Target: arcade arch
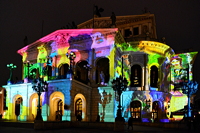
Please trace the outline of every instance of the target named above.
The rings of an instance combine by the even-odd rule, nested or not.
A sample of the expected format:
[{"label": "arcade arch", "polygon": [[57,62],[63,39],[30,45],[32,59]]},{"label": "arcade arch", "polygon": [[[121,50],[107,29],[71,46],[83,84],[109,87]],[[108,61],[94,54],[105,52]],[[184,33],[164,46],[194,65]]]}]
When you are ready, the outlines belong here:
[{"label": "arcade arch", "polygon": [[[38,95],[39,94],[35,93],[30,96],[29,105],[30,105],[29,108],[29,118],[30,120],[34,120],[36,118],[37,112],[38,99]],[[41,106],[42,101],[42,97],[40,97],[40,102],[41,100],[40,104]]]},{"label": "arcade arch", "polygon": [[62,118],[64,110],[64,105],[63,107],[64,103],[64,94],[61,92],[55,91],[57,92],[53,92],[50,96],[49,100],[49,104],[50,110],[48,120],[53,121],[58,120],[57,118],[58,114],[60,118],[59,120],[62,120]]},{"label": "arcade arch", "polygon": [[58,68],[58,72],[59,78],[64,79],[65,79],[67,74],[69,70],[69,66],[66,62],[65,64],[60,64]]},{"label": "arcade arch", "polygon": [[14,120],[20,120],[20,115],[22,115],[23,109],[22,111],[23,107],[22,109],[23,103],[23,99],[21,95],[18,94],[13,97],[13,101],[12,104],[13,102],[13,106],[12,115]]},{"label": "arcade arch", "polygon": [[74,99],[74,114],[77,116],[80,112],[81,114],[83,122],[84,121],[86,121],[87,120],[86,115],[86,110],[87,112],[86,107],[86,101],[85,97],[81,94],[80,93],[76,95]]},{"label": "arcade arch", "polygon": [[88,77],[89,79],[88,74],[89,69],[87,68],[88,62],[86,61],[81,61],[77,63],[76,66],[76,77],[75,78],[79,81],[86,84],[88,83]]}]

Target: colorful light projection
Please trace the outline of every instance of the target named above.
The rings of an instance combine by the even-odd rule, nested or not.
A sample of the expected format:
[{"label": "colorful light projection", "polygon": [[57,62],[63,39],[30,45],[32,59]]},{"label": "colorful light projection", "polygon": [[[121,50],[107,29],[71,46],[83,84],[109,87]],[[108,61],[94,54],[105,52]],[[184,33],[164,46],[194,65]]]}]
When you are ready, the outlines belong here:
[{"label": "colorful light projection", "polygon": [[[186,104],[187,106],[187,96],[182,94],[182,93],[175,92],[177,93],[172,95],[175,95],[171,97],[170,104],[169,104],[170,106],[168,110],[169,110],[169,112],[167,116],[169,119],[172,111],[173,112],[174,112],[178,110],[183,109]],[[183,117],[182,115],[178,116],[180,115],[175,115],[172,117],[176,119],[174,120],[179,120],[183,118]]]},{"label": "colorful light projection", "polygon": [[[110,47],[110,50],[105,52],[105,51],[100,54],[96,53],[100,56],[105,56],[112,60],[114,59],[115,51],[112,46],[114,43],[115,31],[116,33],[117,29],[76,29],[72,30],[59,30],[42,38],[35,42],[17,51],[22,57],[22,61],[24,62],[37,56],[37,62],[30,67],[30,72],[35,69],[40,69],[39,74],[43,76],[42,70],[46,65],[47,61],[47,57],[52,57],[52,64],[51,62],[52,69],[57,68],[60,64],[67,63],[69,64],[69,60],[66,56],[66,53],[73,51],[75,52],[77,57],[75,62],[82,60],[88,60],[88,58],[91,58],[87,52],[87,50],[92,50],[92,48],[97,49],[104,47]],[[21,107],[20,121],[24,121],[32,119],[33,121],[36,114],[36,108],[37,97],[33,94],[29,94],[31,97],[31,99],[27,101],[27,99],[23,99],[23,103]],[[52,116],[56,116],[53,113],[56,109],[55,101],[52,101],[56,98],[51,97],[49,98],[53,100],[49,103],[44,100],[46,94],[42,94],[42,112],[47,112],[49,109]],[[6,113],[4,118],[11,119],[16,119],[13,113],[14,107],[14,102],[7,98],[7,104],[9,109]],[[71,112],[70,110],[64,110],[63,114],[67,115],[66,119],[63,116],[63,120],[70,120],[70,116]],[[14,90],[19,90],[20,94],[19,98],[20,97],[27,97],[27,93],[21,93],[22,89],[20,85]],[[70,96],[66,98],[60,95],[60,99],[61,99],[66,103],[70,104]],[[43,115],[44,122],[48,119],[46,115]],[[28,102],[30,102],[30,107],[26,106]],[[109,69],[114,68],[114,65],[111,65]],[[76,40],[69,40],[73,37]],[[88,44],[91,47],[84,47]],[[34,54],[30,51],[35,51]],[[102,35],[97,37],[96,35]],[[114,74],[112,74],[114,78]],[[29,114],[26,113],[29,112]],[[52,94],[53,95],[54,91]]]},{"label": "colorful light projection", "polygon": [[174,89],[174,84],[178,84],[178,83],[190,80],[194,79],[193,78],[192,71],[193,63],[198,52],[188,52],[190,53],[185,53],[177,54],[171,58],[171,77],[170,77],[172,85],[171,83],[171,89]]},{"label": "colorful light projection", "polygon": [[76,29],[58,30],[48,35],[29,45],[19,50],[17,52],[23,56],[23,61],[24,63],[27,59],[30,53],[27,52],[29,49],[34,50],[34,48],[38,48],[38,55],[37,53],[31,53],[33,54],[37,54],[33,56],[37,56],[37,62],[40,76],[44,76],[42,70],[45,66],[46,61],[47,63],[47,56],[48,56],[53,59],[52,60],[52,65],[51,63],[53,77],[54,76],[58,75],[58,67],[61,65],[66,63],[69,64],[70,60],[66,57],[66,53],[68,53],[71,51],[75,52],[77,57],[74,62],[77,62],[81,60],[88,60],[89,56],[84,50],[91,50],[92,48],[96,49],[108,46],[110,47],[110,51],[109,49],[101,49],[97,50],[96,55],[97,57],[101,56],[105,56],[112,59],[114,54],[110,54],[110,52],[114,50],[109,46],[114,46],[114,41],[115,35],[117,31],[117,27],[112,29]]},{"label": "colorful light projection", "polygon": [[[154,65],[159,68],[162,64],[165,59],[170,58],[172,57],[174,53],[172,49],[168,46],[162,43],[151,41],[140,41],[136,42],[136,41],[134,42],[124,43],[120,44],[116,44],[117,48],[120,48],[121,50],[122,51],[127,52],[125,51],[143,52],[147,54],[148,54],[147,59],[147,69],[151,70],[151,68],[150,67]],[[130,70],[131,68],[130,69],[129,55],[127,54],[128,55],[123,55],[125,60],[125,65],[124,74],[126,77],[130,85],[130,79],[129,75],[130,75],[128,71],[125,70]],[[121,66],[119,60],[116,66],[115,73],[116,77],[117,76],[121,73]],[[167,82],[165,81],[161,81],[161,79],[158,79],[158,82]],[[166,76],[165,80],[167,80],[167,75],[168,77],[167,73]],[[148,79],[149,81],[151,80],[149,79]]]}]

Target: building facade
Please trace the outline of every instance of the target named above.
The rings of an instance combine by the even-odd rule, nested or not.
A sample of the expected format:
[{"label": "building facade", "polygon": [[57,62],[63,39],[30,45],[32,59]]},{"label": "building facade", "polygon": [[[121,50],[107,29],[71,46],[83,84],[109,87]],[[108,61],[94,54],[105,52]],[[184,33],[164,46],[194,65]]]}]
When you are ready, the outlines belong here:
[{"label": "building facade", "polygon": [[[37,78],[41,78],[48,82],[48,90],[42,93],[40,101],[42,112],[43,121],[53,121],[57,120],[57,115],[60,114],[62,120],[76,121],[79,113],[82,117],[82,121],[91,121],[114,122],[117,111],[117,107],[120,102],[122,106],[122,115],[126,121],[129,117],[133,117],[134,121],[161,121],[165,122],[169,121],[172,112],[183,108],[187,103],[187,96],[183,94],[180,90],[176,90],[174,85],[184,80],[192,80],[193,75],[192,68],[197,52],[192,52],[177,54],[167,45],[163,42],[158,42],[156,33],[155,18],[153,14],[148,13],[140,15],[122,16],[117,16],[115,21],[109,17],[99,18],[94,18],[78,25],[78,29],[64,29],[58,30],[18,50],[18,53],[22,56],[23,70],[23,83],[14,84],[10,84],[3,86],[6,90],[6,105],[8,108],[5,112],[3,117],[7,119],[26,121],[33,121],[37,115],[38,95],[33,89],[31,81]],[[122,93],[121,100],[119,102],[119,97],[112,87],[112,81],[121,75],[126,78],[128,82],[128,88]],[[173,118],[180,118],[175,116]]]}]

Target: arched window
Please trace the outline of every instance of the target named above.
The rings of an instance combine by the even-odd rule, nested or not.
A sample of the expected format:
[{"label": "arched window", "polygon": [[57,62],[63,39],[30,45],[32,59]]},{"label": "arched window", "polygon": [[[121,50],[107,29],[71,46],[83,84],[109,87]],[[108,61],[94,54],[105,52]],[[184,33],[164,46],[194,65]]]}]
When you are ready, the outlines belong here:
[{"label": "arched window", "polygon": [[63,64],[59,66],[59,78],[63,79],[66,78],[67,73],[69,70],[69,65],[67,64]]},{"label": "arched window", "polygon": [[96,82],[97,84],[101,84],[104,85],[108,83],[110,78],[109,71],[109,59],[107,58],[101,58],[103,59],[99,59],[96,64]]},{"label": "arched window", "polygon": [[77,116],[79,113],[82,117],[82,101],[80,97],[76,102],[75,105],[75,115]]},{"label": "arched window", "polygon": [[47,66],[43,68],[43,74],[47,76],[48,76],[49,79],[51,79],[52,73],[52,67],[51,66]]},{"label": "arched window", "polygon": [[158,87],[157,81],[158,83],[158,68],[156,66],[152,66],[150,72],[150,86],[153,87]]},{"label": "arched window", "polygon": [[159,102],[158,101],[154,101],[153,103],[152,110],[152,116],[155,122],[156,121],[158,120],[158,114],[159,106]]},{"label": "arched window", "polygon": [[141,102],[139,101],[133,101],[130,103],[130,107],[131,115],[134,121],[141,121]]},{"label": "arched window", "polygon": [[77,73],[76,71],[76,77],[75,78],[79,81],[84,83],[87,84],[89,80],[88,79],[88,75],[89,69],[86,67],[88,63],[87,61],[82,61],[78,63],[76,69]]},{"label": "arched window", "polygon": [[29,77],[30,79],[34,79],[37,78],[37,69],[35,68],[31,70]]},{"label": "arched window", "polygon": [[134,87],[141,87],[142,83],[141,84],[142,80],[142,69],[140,65],[133,65],[131,68],[131,86]]}]

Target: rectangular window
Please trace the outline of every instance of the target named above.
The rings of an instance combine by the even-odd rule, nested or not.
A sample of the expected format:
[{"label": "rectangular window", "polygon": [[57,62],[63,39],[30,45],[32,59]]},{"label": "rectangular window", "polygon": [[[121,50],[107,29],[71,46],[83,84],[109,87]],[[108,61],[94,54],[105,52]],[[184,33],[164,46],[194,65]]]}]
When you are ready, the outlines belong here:
[{"label": "rectangular window", "polygon": [[132,33],[131,33],[130,29],[125,29],[125,37],[129,37]]},{"label": "rectangular window", "polygon": [[133,27],[133,34],[135,35],[139,35],[139,27],[135,27],[134,29]]}]

